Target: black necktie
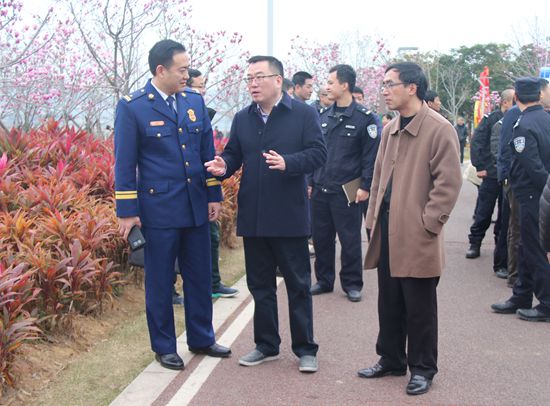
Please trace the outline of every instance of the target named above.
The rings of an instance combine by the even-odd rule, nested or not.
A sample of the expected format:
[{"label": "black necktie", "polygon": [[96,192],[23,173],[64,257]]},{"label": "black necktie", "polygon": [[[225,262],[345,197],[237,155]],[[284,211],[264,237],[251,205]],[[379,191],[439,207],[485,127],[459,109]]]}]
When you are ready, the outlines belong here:
[{"label": "black necktie", "polygon": [[167,99],[168,104],[171,110],[177,119],[177,109],[175,104],[175,100],[174,96],[169,96]]}]

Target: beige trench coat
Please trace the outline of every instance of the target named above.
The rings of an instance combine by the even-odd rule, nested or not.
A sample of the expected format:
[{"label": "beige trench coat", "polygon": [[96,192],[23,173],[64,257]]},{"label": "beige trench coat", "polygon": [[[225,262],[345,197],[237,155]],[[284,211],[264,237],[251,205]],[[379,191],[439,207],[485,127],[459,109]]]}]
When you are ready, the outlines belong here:
[{"label": "beige trench coat", "polygon": [[364,266],[366,270],[378,267],[381,244],[381,232],[378,219],[383,198],[390,176],[393,171],[392,195],[390,204],[389,223],[389,245],[390,269],[392,277],[407,277],[424,278],[440,276],[445,264],[443,228],[457,200],[462,183],[458,138],[452,125],[443,117],[423,103],[422,108],[408,125],[400,132],[399,127],[399,118],[395,118],[384,128],[381,143],[376,160],[366,221],[366,227],[371,230],[371,240],[367,249]]}]

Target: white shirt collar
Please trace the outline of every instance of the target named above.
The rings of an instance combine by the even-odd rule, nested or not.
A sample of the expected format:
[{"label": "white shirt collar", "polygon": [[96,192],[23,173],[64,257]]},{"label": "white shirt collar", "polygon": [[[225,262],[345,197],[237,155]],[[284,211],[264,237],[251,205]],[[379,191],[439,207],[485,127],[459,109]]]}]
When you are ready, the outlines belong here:
[{"label": "white shirt collar", "polygon": [[[260,113],[263,117],[266,117],[270,115],[265,113],[264,112],[262,109],[259,104],[257,104],[257,108]],[[278,106],[278,105],[281,101],[283,97],[283,95],[281,92],[281,96],[277,101],[274,106],[274,107]]]},{"label": "white shirt collar", "polygon": [[[151,79],[151,85],[154,87],[164,100],[165,101],[167,101],[167,99],[169,96],[162,91],[156,86],[155,85]],[[174,97],[175,99],[175,95],[173,95]]]}]

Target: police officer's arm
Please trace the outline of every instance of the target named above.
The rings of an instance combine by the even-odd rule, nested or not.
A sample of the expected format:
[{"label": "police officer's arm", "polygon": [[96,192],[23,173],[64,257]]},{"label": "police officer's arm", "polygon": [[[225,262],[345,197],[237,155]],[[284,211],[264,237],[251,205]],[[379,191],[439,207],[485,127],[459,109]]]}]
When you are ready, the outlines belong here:
[{"label": "police officer's arm", "polygon": [[142,226],[138,216],[137,189],[136,169],[137,165],[138,147],[138,133],[135,116],[129,107],[129,99],[121,99],[118,104],[115,119],[115,133],[114,137],[115,151],[115,189],[116,213],[119,220],[119,231],[123,236],[125,240],[133,225]]},{"label": "police officer's arm", "polygon": [[507,111],[503,118],[499,142],[499,152],[497,160],[497,163],[499,171],[499,180],[504,181],[504,175],[508,176],[513,155],[513,148],[509,147],[513,136],[513,128],[518,119],[521,112],[518,107],[514,107]]},{"label": "police officer's arm", "polygon": [[424,228],[428,231],[434,234],[439,234],[443,226],[446,222],[458,198],[462,182],[462,177],[459,159],[459,144],[457,138],[451,125],[441,128],[439,132],[433,139],[431,147],[431,158],[429,162],[430,170],[433,181],[433,187],[430,191],[428,197],[428,201],[425,206],[422,217]]},{"label": "police officer's arm", "polygon": [[[549,174],[542,162],[538,149],[538,144],[534,135],[528,130],[520,126],[514,127],[512,146],[514,155],[529,176],[531,182],[536,186],[537,190],[543,190],[544,187]],[[521,138],[525,139],[523,148],[520,147],[521,143],[520,142]]]},{"label": "police officer's arm", "polygon": [[475,130],[471,143],[471,162],[478,172],[486,171],[488,166],[488,159],[490,152],[490,134],[491,130],[489,122],[489,117],[487,114],[481,121]]},{"label": "police officer's arm", "polygon": [[[374,165],[380,142],[380,129],[377,122],[374,118],[374,114],[369,114],[367,125],[365,126],[361,135],[361,145],[362,149],[361,160],[361,166],[362,170],[361,177],[361,184],[360,189],[370,192],[374,169]],[[369,126],[372,133],[374,125],[376,128],[376,136],[374,139],[369,133]]]},{"label": "police officer's arm", "polygon": [[308,105],[305,113],[303,127],[302,142],[304,148],[300,151],[295,153],[282,155],[285,162],[286,170],[285,172],[291,175],[299,175],[312,173],[314,170],[323,166],[326,160],[327,152],[324,140],[322,134],[318,115],[315,109]]}]

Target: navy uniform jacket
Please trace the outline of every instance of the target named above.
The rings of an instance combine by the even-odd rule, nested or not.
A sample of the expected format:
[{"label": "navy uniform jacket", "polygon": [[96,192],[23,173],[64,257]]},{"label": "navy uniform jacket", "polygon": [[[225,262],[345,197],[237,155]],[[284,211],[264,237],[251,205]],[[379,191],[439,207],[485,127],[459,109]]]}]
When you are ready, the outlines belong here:
[{"label": "navy uniform jacket", "polygon": [[513,127],[517,121],[521,113],[521,112],[518,106],[512,106],[504,115],[502,122],[501,131],[499,139],[499,147],[497,161],[497,166],[498,180],[503,181],[509,177],[509,175],[513,154],[512,150],[509,145],[512,139],[513,131]]},{"label": "navy uniform jacket", "polygon": [[493,127],[504,115],[500,109],[499,109],[485,115],[474,131],[474,135],[471,142],[471,160],[472,164],[476,169],[478,171],[486,170],[489,178],[497,178],[497,172],[495,162],[495,158],[491,153],[491,132]]},{"label": "navy uniform jacket", "polygon": [[512,140],[510,144],[514,154],[510,174],[510,182],[515,195],[519,199],[532,195],[538,199],[546,183],[550,169],[550,117],[543,109],[542,105],[537,105],[529,107],[523,111],[514,127]]},{"label": "navy uniform jacket", "polygon": [[145,87],[120,100],[117,107],[115,122],[115,189],[117,217],[139,216],[144,226],[155,228],[176,228],[200,226],[208,221],[208,203],[222,201],[220,182],[208,174],[204,167],[204,163],[213,159],[214,153],[212,129],[203,98],[195,92],[186,90],[175,95],[178,113],[177,120],[168,105],[149,81]]},{"label": "navy uniform jacket", "polygon": [[[324,164],[326,157],[326,149],[322,138],[317,111],[307,104],[292,99],[284,92],[282,99],[272,110],[265,125],[255,103],[237,113],[233,119],[229,141],[221,156],[227,164],[226,178],[230,176],[242,166],[243,170],[238,197],[237,235],[247,237],[304,237],[310,234],[309,200],[307,194],[306,175]],[[285,171],[269,169],[262,154],[272,149],[284,157],[286,167]]]},{"label": "navy uniform jacket", "polygon": [[370,191],[376,157],[380,140],[379,136],[381,129],[376,116],[354,100],[338,118],[335,114],[335,103],[320,115],[322,131],[327,147],[327,162],[322,168],[316,170],[313,177],[313,186],[335,193],[342,191],[342,185],[361,176],[361,189]]}]

